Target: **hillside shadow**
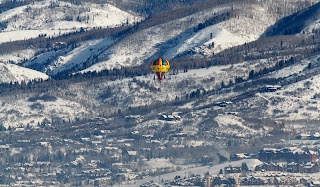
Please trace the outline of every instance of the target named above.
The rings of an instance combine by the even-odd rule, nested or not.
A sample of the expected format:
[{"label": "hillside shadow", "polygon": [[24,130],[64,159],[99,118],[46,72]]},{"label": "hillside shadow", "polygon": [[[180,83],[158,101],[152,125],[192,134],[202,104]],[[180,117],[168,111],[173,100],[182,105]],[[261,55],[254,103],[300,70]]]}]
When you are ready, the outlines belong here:
[{"label": "hillside shadow", "polygon": [[267,28],[265,32],[259,38],[268,37],[279,35],[293,35],[302,32],[309,22],[314,21],[315,17],[315,15],[318,15],[318,12],[320,8],[320,3],[318,3],[306,9],[297,12],[289,16],[283,18],[279,20],[273,25]]}]

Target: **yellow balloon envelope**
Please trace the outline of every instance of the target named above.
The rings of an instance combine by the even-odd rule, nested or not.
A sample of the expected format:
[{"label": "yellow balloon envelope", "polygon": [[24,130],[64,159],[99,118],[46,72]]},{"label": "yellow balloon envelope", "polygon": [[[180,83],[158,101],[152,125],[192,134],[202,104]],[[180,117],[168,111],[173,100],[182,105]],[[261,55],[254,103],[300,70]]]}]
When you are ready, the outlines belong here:
[{"label": "yellow balloon envelope", "polygon": [[153,60],[151,63],[151,67],[152,71],[156,74],[160,82],[162,78],[163,78],[165,74],[169,69],[170,68],[169,61],[166,61],[168,60],[161,58],[160,58]]}]

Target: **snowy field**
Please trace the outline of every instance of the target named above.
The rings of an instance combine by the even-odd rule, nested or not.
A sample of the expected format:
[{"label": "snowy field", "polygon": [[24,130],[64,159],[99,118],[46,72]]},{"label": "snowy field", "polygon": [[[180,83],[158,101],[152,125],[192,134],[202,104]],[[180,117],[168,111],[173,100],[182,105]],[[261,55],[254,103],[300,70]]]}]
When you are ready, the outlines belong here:
[{"label": "snowy field", "polygon": [[43,73],[37,71],[22,67],[12,64],[8,64],[0,63],[0,82],[4,83],[17,82],[21,83],[23,81],[27,82],[31,80],[38,80],[42,79],[45,80],[49,78],[49,76]]},{"label": "snowy field", "polygon": [[47,34],[46,37],[53,36],[57,36],[65,33],[79,31],[81,27],[90,29],[96,27],[112,27],[119,26],[122,24],[131,24],[140,21],[144,18],[121,10],[109,4],[104,4],[84,3],[79,5],[57,0],[45,0],[19,7],[14,8],[0,14],[0,22],[8,22],[7,27],[0,31],[0,43],[12,41],[21,40],[37,37],[41,34]]},{"label": "snowy field", "polygon": [[55,101],[47,101],[39,100],[35,102],[31,102],[25,99],[17,100],[10,100],[5,98],[1,98],[0,101],[1,105],[0,110],[1,123],[7,128],[10,126],[13,127],[24,127],[28,124],[31,126],[36,126],[40,121],[40,123],[45,119],[69,119],[74,120],[74,118],[86,115],[88,113],[85,108],[78,103],[74,102],[64,99],[59,98]]},{"label": "snowy field", "polygon": [[207,166],[190,168],[183,169],[183,170],[154,177],[147,177],[141,180],[133,181],[130,183],[116,186],[139,186],[147,182],[153,181],[157,183],[159,183],[159,177],[161,182],[162,178],[164,181],[167,180],[173,180],[176,176],[187,177],[191,174],[199,174],[203,177],[205,173],[209,172],[210,175],[217,175],[221,169],[230,165],[236,167],[240,167],[242,163],[246,163],[250,171],[251,170],[256,166],[262,163],[262,162],[256,159],[245,159],[247,160],[242,160],[230,162],[225,163],[211,166]]}]

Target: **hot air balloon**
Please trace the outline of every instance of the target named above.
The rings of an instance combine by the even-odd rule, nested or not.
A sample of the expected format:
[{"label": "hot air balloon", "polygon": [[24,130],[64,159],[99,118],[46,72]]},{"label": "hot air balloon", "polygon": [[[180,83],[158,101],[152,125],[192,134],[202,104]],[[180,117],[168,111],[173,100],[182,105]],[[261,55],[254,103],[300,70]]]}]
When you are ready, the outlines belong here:
[{"label": "hot air balloon", "polygon": [[162,78],[163,78],[165,74],[169,69],[170,68],[169,61],[165,60],[167,59],[162,58],[158,58],[154,60],[151,63],[151,67],[152,71],[156,74],[160,82]]}]

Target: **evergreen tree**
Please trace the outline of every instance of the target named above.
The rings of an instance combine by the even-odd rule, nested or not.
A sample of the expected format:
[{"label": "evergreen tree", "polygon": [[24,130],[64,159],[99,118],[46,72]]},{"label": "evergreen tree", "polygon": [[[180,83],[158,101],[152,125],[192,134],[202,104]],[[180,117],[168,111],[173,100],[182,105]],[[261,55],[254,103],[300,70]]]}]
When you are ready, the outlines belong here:
[{"label": "evergreen tree", "polygon": [[2,125],[4,124],[0,124],[0,131],[5,131],[7,129]]},{"label": "evergreen tree", "polygon": [[249,171],[248,167],[246,163],[247,162],[243,162],[241,167],[242,171]]}]

